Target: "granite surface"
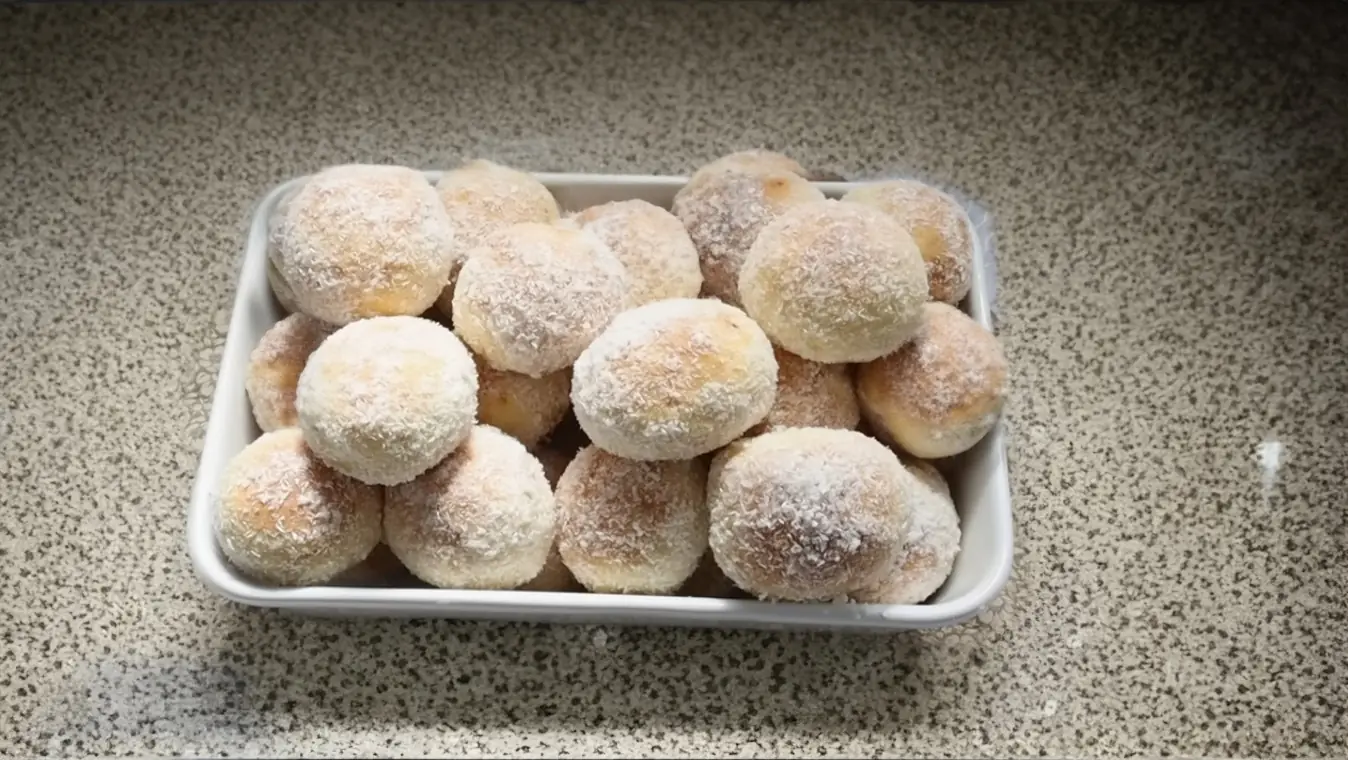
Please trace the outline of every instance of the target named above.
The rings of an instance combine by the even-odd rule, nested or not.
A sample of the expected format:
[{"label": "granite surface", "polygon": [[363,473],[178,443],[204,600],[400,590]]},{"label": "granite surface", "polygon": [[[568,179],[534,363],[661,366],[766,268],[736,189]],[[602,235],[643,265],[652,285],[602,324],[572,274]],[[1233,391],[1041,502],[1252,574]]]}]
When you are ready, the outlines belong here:
[{"label": "granite surface", "polygon": [[[938,756],[1095,755],[1341,756],[1348,751],[1348,231],[1348,26],[1343,5],[750,4],[462,5],[0,6],[0,754],[298,754]],[[191,574],[183,521],[251,203],[270,184],[333,162],[372,161],[441,168],[480,155],[538,170],[681,173],[718,154],[749,146],[773,147],[850,178],[910,171],[963,191],[997,215],[1000,252],[999,330],[1014,368],[1010,423],[1017,544],[1015,577],[995,610],[955,630],[888,637],[300,618],[238,607],[215,598]]]}]

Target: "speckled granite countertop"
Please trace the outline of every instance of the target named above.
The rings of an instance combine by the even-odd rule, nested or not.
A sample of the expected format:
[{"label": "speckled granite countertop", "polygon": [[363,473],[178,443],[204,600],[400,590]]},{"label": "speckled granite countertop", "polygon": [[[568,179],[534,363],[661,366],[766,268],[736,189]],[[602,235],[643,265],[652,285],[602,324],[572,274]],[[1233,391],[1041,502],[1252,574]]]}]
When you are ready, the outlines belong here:
[{"label": "speckled granite countertop", "polygon": [[[802,4],[566,5],[541,7],[283,5],[0,8],[0,638],[0,754],[223,754],[1092,755],[1348,755],[1348,291],[1348,29],[1342,4],[1231,10],[1215,6]],[[685,172],[712,156],[745,146],[773,147],[852,178],[908,170],[961,189],[997,214],[1001,249],[1000,331],[1015,369],[1010,425],[1018,545],[1015,576],[997,609],[959,630],[886,637],[419,622],[305,620],[238,607],[213,598],[191,574],[182,528],[250,204],[270,184],[330,163],[361,160],[440,168],[479,154],[540,171]]]}]

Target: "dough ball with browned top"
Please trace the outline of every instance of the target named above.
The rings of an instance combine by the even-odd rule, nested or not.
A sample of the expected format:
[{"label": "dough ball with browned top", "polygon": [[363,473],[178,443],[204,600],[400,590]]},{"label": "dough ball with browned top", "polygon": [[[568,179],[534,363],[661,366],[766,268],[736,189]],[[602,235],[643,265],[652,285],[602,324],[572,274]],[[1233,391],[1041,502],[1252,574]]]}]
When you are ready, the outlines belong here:
[{"label": "dough ball with browned top", "polygon": [[774,352],[779,367],[776,399],[766,418],[748,432],[753,435],[778,429],[797,427],[818,427],[842,429],[854,429],[859,425],[860,417],[850,365],[838,364],[823,364],[804,359],[774,345]]},{"label": "dough ball with browned top", "polygon": [[904,548],[889,571],[873,586],[853,592],[852,598],[858,602],[896,604],[917,604],[927,599],[943,585],[952,572],[960,547],[961,533],[958,515],[947,484],[939,472],[927,462],[913,461],[904,465],[922,486],[910,505],[910,520]]},{"label": "dough ball with browned top", "polygon": [[626,304],[629,308],[668,298],[691,298],[699,295],[703,280],[697,250],[681,222],[671,212],[642,200],[634,199],[607,203],[585,209],[570,219],[584,230],[593,234],[606,244],[625,265],[630,283]]},{"label": "dough ball with browned top", "polygon": [[478,417],[480,422],[495,427],[519,440],[528,448],[533,449],[550,433],[565,416],[570,406],[570,370],[564,369],[537,378],[518,373],[494,369],[479,357],[474,356],[478,374]]},{"label": "dough ball with browned top", "polygon": [[301,313],[293,313],[268,329],[250,355],[245,387],[256,422],[263,432],[296,426],[298,422],[295,400],[300,376],[310,356],[327,337],[335,331],[336,327]]}]

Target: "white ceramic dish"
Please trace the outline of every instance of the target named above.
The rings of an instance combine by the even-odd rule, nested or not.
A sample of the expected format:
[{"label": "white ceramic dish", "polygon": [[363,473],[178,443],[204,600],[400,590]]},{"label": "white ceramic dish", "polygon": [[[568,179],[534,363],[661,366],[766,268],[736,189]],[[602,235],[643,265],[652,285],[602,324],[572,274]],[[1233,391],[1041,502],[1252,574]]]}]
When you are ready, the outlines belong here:
[{"label": "white ceramic dish", "polygon": [[[270,294],[266,273],[267,226],[278,201],[302,177],[271,190],[256,207],[240,269],[239,281],[188,516],[188,544],[195,569],[207,586],[226,598],[242,604],[333,616],[436,617],[535,621],[799,629],[894,630],[951,626],[973,617],[997,597],[1009,576],[1012,562],[1012,519],[1003,427],[1001,423],[973,449],[944,465],[960,513],[963,536],[961,551],[950,579],[929,602],[919,605],[801,604],[706,598],[511,591],[493,591],[331,586],[280,589],[257,585],[235,571],[223,558],[213,536],[214,491],[228,460],[259,435],[243,388],[249,354],[267,328],[284,316]],[[686,179],[682,177],[564,174],[538,174],[566,211],[613,200],[639,198],[667,208]],[[996,283],[993,254],[983,215],[971,207],[978,233],[973,288],[963,307],[989,330]],[[830,197],[839,197],[857,183],[827,182],[816,184]],[[427,177],[438,181],[439,172],[427,172]]]}]

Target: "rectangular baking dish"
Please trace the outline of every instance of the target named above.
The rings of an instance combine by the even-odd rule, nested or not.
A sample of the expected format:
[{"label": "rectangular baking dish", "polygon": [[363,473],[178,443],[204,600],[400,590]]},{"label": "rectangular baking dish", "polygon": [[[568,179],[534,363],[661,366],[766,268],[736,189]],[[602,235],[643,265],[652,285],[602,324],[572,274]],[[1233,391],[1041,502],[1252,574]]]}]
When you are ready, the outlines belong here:
[{"label": "rectangular baking dish", "polygon": [[[304,178],[296,178],[273,189],[258,203],[251,223],[188,516],[188,544],[195,570],[206,585],[223,597],[242,604],[330,616],[434,617],[552,622],[786,629],[842,629],[884,631],[952,626],[979,614],[997,597],[1011,573],[1013,531],[1003,423],[999,423],[975,448],[941,465],[950,482],[961,520],[962,547],[950,579],[929,602],[918,605],[871,605],[828,603],[779,603],[732,599],[575,593],[326,586],[281,589],[257,585],[233,570],[217,547],[212,530],[215,488],[229,460],[259,435],[243,388],[249,355],[265,331],[283,316],[270,295],[266,272],[267,223],[282,195]],[[565,210],[577,210],[608,201],[637,198],[668,208],[687,178],[662,176],[565,174],[537,174]],[[996,284],[993,252],[986,217],[971,205],[976,237],[972,290],[961,308],[990,330]],[[825,182],[815,183],[828,196],[837,198],[859,183]],[[437,182],[440,172],[426,172],[429,179]]]}]

